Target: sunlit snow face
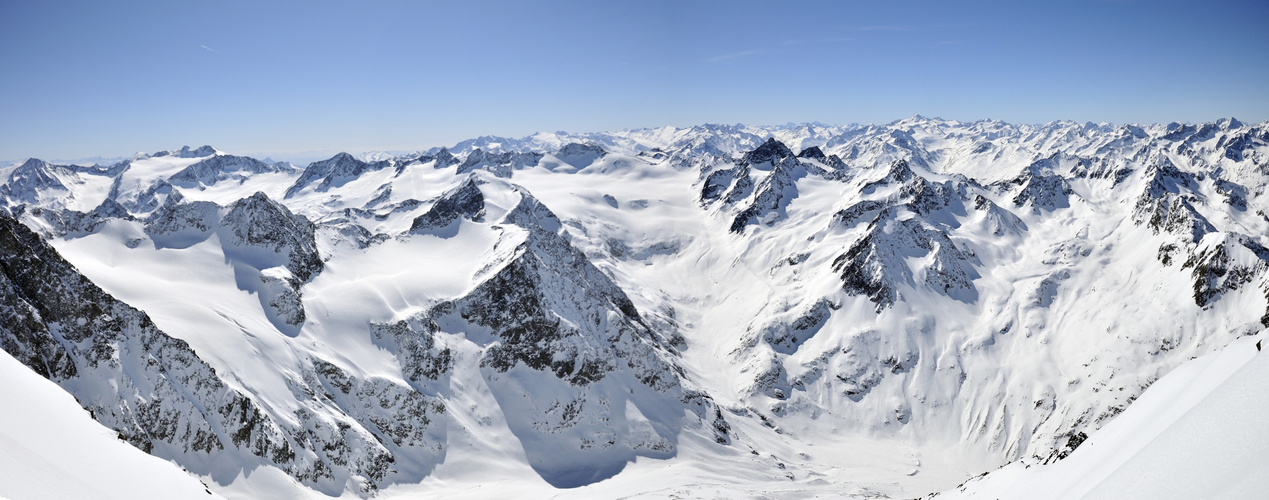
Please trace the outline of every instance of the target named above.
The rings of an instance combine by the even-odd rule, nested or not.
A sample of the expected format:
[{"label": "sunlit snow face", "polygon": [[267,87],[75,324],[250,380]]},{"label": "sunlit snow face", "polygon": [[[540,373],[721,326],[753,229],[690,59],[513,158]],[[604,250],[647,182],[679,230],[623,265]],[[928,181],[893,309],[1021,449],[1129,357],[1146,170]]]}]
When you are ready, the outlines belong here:
[{"label": "sunlit snow face", "polygon": [[[884,126],[672,127],[580,136],[541,134],[521,139],[488,138],[413,155],[339,155],[296,169],[206,149],[137,157],[118,170],[39,165],[9,167],[0,189],[9,205],[88,278],[125,303],[144,311],[160,331],[186,342],[228,388],[260,406],[260,417],[233,408],[208,416],[234,459],[214,468],[198,453],[161,452],[230,491],[301,491],[291,480],[325,493],[372,490],[434,493],[458,485],[490,484],[500,491],[659,492],[694,483],[725,494],[767,491],[777,482],[810,492],[830,489],[912,496],[946,488],[1012,459],[1062,453],[1074,436],[1104,427],[1170,368],[1257,330],[1264,312],[1269,222],[1256,211],[1265,206],[1263,125],[1157,126],[967,123],[917,117]],[[232,439],[240,420],[254,422],[295,454],[259,454]],[[154,366],[139,347],[119,350],[123,366]],[[70,390],[106,386],[81,377],[63,385]],[[129,405],[115,387],[109,405]],[[236,474],[249,463],[261,466],[249,477]]]}]

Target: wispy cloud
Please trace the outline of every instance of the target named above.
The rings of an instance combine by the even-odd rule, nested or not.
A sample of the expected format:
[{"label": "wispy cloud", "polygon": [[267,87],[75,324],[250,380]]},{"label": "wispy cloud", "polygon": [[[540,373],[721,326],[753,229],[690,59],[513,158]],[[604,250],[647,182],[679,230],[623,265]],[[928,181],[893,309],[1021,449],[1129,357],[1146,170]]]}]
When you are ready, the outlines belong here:
[{"label": "wispy cloud", "polygon": [[200,45],[200,47],[206,50],[217,54],[224,55],[224,54],[220,52],[205,45]]},{"label": "wispy cloud", "polygon": [[889,31],[893,32],[912,31],[915,29],[909,26],[895,25],[877,25],[875,26],[850,26],[845,28],[846,30],[853,31]]},{"label": "wispy cloud", "polygon": [[791,46],[828,44],[852,41],[854,39],[847,37],[821,37],[823,38],[805,39],[790,39],[779,43],[780,46]]},{"label": "wispy cloud", "polygon": [[783,53],[788,51],[790,47],[829,45],[853,41],[853,38],[845,37],[820,37],[816,38],[808,38],[788,39],[774,44],[768,47],[760,49],[753,49],[729,53],[699,60],[708,63],[718,63],[734,59],[769,53]]},{"label": "wispy cloud", "polygon": [[717,56],[705,59],[705,62],[715,63],[737,58],[761,54],[765,52],[761,50],[746,50]]}]

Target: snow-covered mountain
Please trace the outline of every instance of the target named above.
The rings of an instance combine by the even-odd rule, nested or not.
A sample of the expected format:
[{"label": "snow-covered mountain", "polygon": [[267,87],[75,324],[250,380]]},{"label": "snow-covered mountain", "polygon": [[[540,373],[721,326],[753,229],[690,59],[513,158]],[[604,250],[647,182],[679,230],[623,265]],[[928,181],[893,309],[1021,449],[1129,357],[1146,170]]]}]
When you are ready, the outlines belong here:
[{"label": "snow-covered mountain", "polygon": [[1222,349],[1187,362],[1157,381],[1126,411],[1081,444],[1068,458],[1043,464],[1031,459],[1017,462],[931,497],[938,500],[1002,498],[1055,499],[1261,498],[1269,484],[1269,435],[1260,423],[1269,407],[1269,355],[1263,350],[1264,334],[1254,337],[1239,339]]},{"label": "snow-covered mountain", "polygon": [[143,155],[107,166],[56,165],[34,159],[0,169],[0,295],[0,348],[76,397],[96,419],[139,448],[182,465],[222,495],[497,495],[510,491],[555,494],[743,495],[825,491],[861,496],[921,496],[1018,459],[1058,461],[1125,410],[1148,387],[1180,364],[1269,327],[1269,126],[1228,119],[1201,125],[1011,124],[989,120],[970,123],[915,117],[884,125],[695,126],[584,134],[538,134],[520,139],[485,137],[411,154],[340,154],[301,168],[227,154],[208,146]]}]

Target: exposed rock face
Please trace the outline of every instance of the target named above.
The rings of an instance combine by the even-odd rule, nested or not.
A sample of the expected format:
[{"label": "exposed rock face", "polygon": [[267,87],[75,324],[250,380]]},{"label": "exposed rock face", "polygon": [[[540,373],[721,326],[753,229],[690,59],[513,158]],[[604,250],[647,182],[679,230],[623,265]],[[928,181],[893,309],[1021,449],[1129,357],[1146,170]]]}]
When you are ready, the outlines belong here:
[{"label": "exposed rock face", "polygon": [[797,196],[796,180],[806,175],[806,169],[782,143],[771,139],[767,143],[744,156],[740,162],[740,166],[752,168],[766,164],[772,165],[770,172],[754,189],[755,193],[747,206],[740,211],[733,220],[730,230],[734,233],[742,233],[746,225],[759,221],[770,223],[784,217],[783,211],[791,199]]},{"label": "exposed rock face", "polygon": [[908,161],[903,159],[895,161],[891,164],[883,177],[877,180],[869,182],[863,186],[863,191],[870,191],[874,190],[879,186],[895,184],[907,185],[908,181],[912,180],[915,176]]},{"label": "exposed rock face", "polygon": [[745,154],[741,159],[740,164],[753,165],[768,164],[773,165],[777,164],[794,155],[783,143],[771,137],[759,147]]},{"label": "exposed rock face", "polygon": [[236,179],[240,181],[252,174],[271,173],[283,171],[282,167],[265,163],[253,158],[228,155],[215,155],[193,164],[169,177],[168,182],[181,187],[203,187],[212,185],[225,180]]},{"label": "exposed rock face", "polygon": [[313,446],[320,448],[329,466],[315,469],[309,478],[301,477],[331,494],[355,484],[363,494],[372,493],[381,487],[399,481],[418,481],[445,458],[447,438],[446,405],[434,393],[426,394],[413,387],[404,386],[382,379],[359,379],[333,363],[313,358],[311,370],[305,372],[301,388],[318,403],[294,412]]},{"label": "exposed rock face", "polygon": [[1246,211],[1248,207],[1247,203],[1248,189],[1242,185],[1222,179],[1217,179],[1214,183],[1215,190],[1224,198],[1226,203],[1233,208],[1240,211]]},{"label": "exposed rock face", "polygon": [[133,220],[131,214],[121,205],[112,199],[107,198],[102,204],[87,213],[66,209],[59,211],[51,211],[40,209],[46,221],[50,223],[56,235],[67,235],[79,233],[91,233],[95,231],[103,224],[112,219]]},{"label": "exposed rock face", "polygon": [[0,215],[0,294],[3,298],[0,344],[24,364],[70,391],[97,420],[120,433],[121,438],[146,451],[169,459],[191,454],[209,457],[235,448],[286,468],[297,468],[295,449],[281,428],[248,397],[225,386],[210,367],[200,360],[185,342],[170,337],[153,326],[148,316],[114,299],[79,274],[39,237],[11,218]]},{"label": "exposed rock face", "polygon": [[794,352],[805,342],[815,335],[829,318],[835,306],[825,298],[813,303],[789,322],[779,321],[765,325],[758,334],[753,337],[755,341],[760,340],[770,345],[777,352],[783,354],[790,354]]},{"label": "exposed rock face", "polygon": [[1002,208],[980,194],[975,194],[972,199],[972,205],[975,210],[983,213],[983,221],[990,229],[993,236],[1002,236],[1008,234],[1019,234],[1027,230],[1026,224],[1014,214]]},{"label": "exposed rock face", "polygon": [[[979,277],[976,258],[958,247],[947,235],[951,218],[937,216],[942,212],[965,216],[968,193],[965,182],[955,185],[950,181],[934,183],[913,172],[905,160],[894,162],[884,178],[865,184],[864,191],[875,191],[882,186],[898,184],[899,188],[895,194],[883,199],[866,199],[834,214],[834,222],[850,228],[870,219],[864,235],[833,261],[833,270],[839,273],[846,293],[868,296],[879,311],[893,304],[897,298],[897,285],[920,286],[964,302],[973,302],[978,297],[973,281]],[[1016,230],[1022,223],[1015,217],[1001,210],[980,194],[975,196],[974,209],[984,211],[1001,232],[1009,229]],[[926,264],[915,270],[909,265],[908,259],[920,258]]]},{"label": "exposed rock face", "polygon": [[[812,368],[791,380],[791,387],[802,388],[825,379],[852,401],[860,401],[887,376],[905,373],[917,364],[918,355],[910,349],[908,339],[902,338],[896,339],[886,338],[876,331],[868,330],[851,337],[843,346],[826,351],[812,364]],[[897,423],[904,423],[907,417],[904,411],[898,411],[892,416]]]},{"label": "exposed rock face", "polygon": [[435,156],[434,168],[440,169],[461,163],[448,149],[442,148]]},{"label": "exposed rock face", "polygon": [[1062,177],[1053,172],[1051,167],[1043,165],[1050,162],[1035,162],[1021,175],[1012,181],[1012,184],[1021,186],[1012,201],[1019,206],[1030,205],[1033,212],[1051,211],[1069,206],[1069,197],[1072,193],[1069,183]]},{"label": "exposed rock face", "polygon": [[482,220],[484,212],[484,198],[473,177],[469,177],[460,186],[442,195],[427,212],[415,218],[409,231],[415,234],[434,231],[447,227],[460,218],[476,221]]},{"label": "exposed rock face", "polygon": [[240,200],[229,206],[227,212],[219,222],[221,241],[226,257],[235,263],[235,272],[239,274],[256,274],[259,284],[256,288],[261,301],[281,323],[294,327],[304,323],[305,315],[301,301],[301,287],[323,269],[324,265],[317,251],[315,239],[315,226],[304,217],[292,213],[286,207],[271,200],[264,194],[258,192],[253,196]]},{"label": "exposed rock face", "polygon": [[724,193],[731,193],[744,192],[752,187],[752,182],[749,178],[747,169],[735,168],[715,170],[706,177],[702,185],[700,200],[702,204],[707,204],[721,199]]},{"label": "exposed rock face", "polygon": [[1135,216],[1139,224],[1147,225],[1157,233],[1161,232],[1181,235],[1191,242],[1198,242],[1207,234],[1215,231],[1214,227],[1203,217],[1186,197],[1171,193],[1166,193],[1158,198],[1148,197],[1144,195],[1138,199]]},{"label": "exposed rock face", "polygon": [[333,245],[337,246],[344,245],[359,249],[365,249],[377,243],[381,243],[390,239],[389,235],[382,233],[373,233],[353,220],[349,217],[339,217],[326,220],[320,222],[318,229],[333,232],[330,236]]},{"label": "exposed rock face", "polygon": [[[1190,269],[1193,282],[1193,296],[1196,304],[1204,308],[1217,299],[1224,293],[1234,291],[1264,275],[1269,268],[1269,250],[1247,236],[1224,233],[1211,233],[1204,237],[1198,246],[1181,267]],[[1265,291],[1269,295],[1269,287]],[[1265,317],[1269,317],[1268,309]]]},{"label": "exposed rock face", "polygon": [[570,143],[560,148],[554,156],[576,168],[583,168],[602,158],[609,153],[596,144]]},{"label": "exposed rock face", "polygon": [[[959,123],[916,117],[882,126],[770,127],[711,125],[603,134],[542,134],[523,139],[488,137],[424,154],[337,156],[302,169],[226,155],[209,147],[161,153],[100,168],[29,162],[1,167],[0,210],[19,219],[124,298],[130,287],[109,282],[113,271],[148,257],[209,256],[214,273],[190,278],[248,308],[210,333],[169,327],[163,304],[143,304],[174,338],[158,331],[145,315],[108,297],[10,220],[0,238],[0,347],[75,394],[96,417],[130,442],[224,484],[252,468],[275,465],[298,482],[332,496],[422,480],[458,445],[464,456],[487,449],[458,434],[488,431],[510,447],[555,486],[577,486],[609,478],[635,458],[672,458],[685,438],[763,452],[761,442],[809,443],[830,426],[864,435],[950,438],[990,461],[1032,456],[1060,459],[1176,364],[1269,324],[1269,196],[1269,128],[1236,123],[1145,125]],[[534,187],[557,212],[505,179],[514,177]],[[240,340],[246,363],[214,350]]]},{"label": "exposed rock face", "polygon": [[182,158],[195,158],[212,156],[216,154],[217,150],[213,147],[209,145],[205,145],[193,150],[188,146],[183,146],[179,151],[162,151],[154,154],[153,157],[161,157],[168,156]]},{"label": "exposed rock face", "polygon": [[837,155],[826,155],[818,146],[811,146],[801,151],[798,155],[799,158],[810,159],[818,161],[831,169],[839,171],[845,168],[845,165]]},{"label": "exposed rock face", "polygon": [[407,321],[403,320],[393,323],[371,323],[370,330],[376,342],[395,353],[402,366],[405,378],[418,389],[426,391],[430,388],[434,394],[437,390],[432,383],[445,378],[452,368],[452,355],[450,349],[439,346],[434,338],[438,327],[431,321]]},{"label": "exposed rock face", "polygon": [[[136,215],[151,213],[166,203],[168,197],[174,192],[179,194],[179,191],[174,191],[174,187],[165,180],[161,180],[146,188],[133,198],[123,199],[119,202]],[[117,191],[112,190],[112,198],[120,200]],[[119,182],[116,180],[116,188]]]},{"label": "exposed rock face", "polygon": [[220,207],[214,203],[204,201],[184,202],[184,197],[177,192],[166,198],[163,204],[146,219],[144,229],[157,248],[185,248],[206,239],[217,226],[220,218],[219,211]]},{"label": "exposed rock face", "polygon": [[1147,181],[1145,189],[1137,199],[1134,209],[1134,220],[1139,224],[1147,225],[1157,233],[1172,233],[1183,237],[1191,243],[1197,243],[1207,234],[1216,230],[1206,218],[1198,212],[1191,202],[1197,185],[1192,175],[1177,169],[1170,161],[1165,158],[1158,163],[1146,169],[1145,174]]},{"label": "exposed rock face", "polygon": [[[833,262],[833,269],[841,275],[844,290],[852,294],[867,295],[877,306],[878,310],[890,306],[896,299],[896,285],[923,286],[929,289],[966,302],[973,302],[978,296],[972,281],[980,276],[973,266],[974,258],[957,247],[942,231],[925,226],[918,218],[900,219],[893,210],[884,210],[870,223],[867,236],[859,240]],[[908,264],[907,258],[930,258],[930,264],[915,272]]]},{"label": "exposed rock face", "polygon": [[40,160],[31,158],[13,170],[4,185],[0,187],[0,195],[4,196],[12,204],[24,202],[31,203],[38,202],[40,190],[51,190],[66,191],[67,187],[58,176],[59,171],[69,173],[70,167],[52,165]]},{"label": "exposed rock face", "polygon": [[214,370],[183,342],[157,329],[147,315],[111,297],[81,275],[35,234],[8,216],[0,215],[0,338],[0,346],[29,367],[70,391],[99,422],[119,432],[121,438],[147,452],[182,463],[196,473],[223,474],[253,461],[278,467],[305,484],[332,493],[351,488],[368,494],[393,479],[394,453],[409,457],[409,478],[416,480],[444,457],[444,404],[413,389],[381,380],[360,380],[319,359],[293,383],[308,402],[292,416],[300,423],[288,423],[247,395],[225,385]]},{"label": "exposed rock face", "polygon": [[743,233],[748,225],[761,223],[769,225],[785,218],[785,209],[791,200],[797,197],[797,180],[811,173],[829,177],[829,172],[802,162],[782,143],[772,137],[755,149],[743,155],[734,167],[714,170],[703,180],[700,198],[703,205],[719,202],[726,208],[736,207],[737,211],[729,228],[732,233]]},{"label": "exposed rock face", "polygon": [[[317,252],[313,234],[314,225],[303,216],[294,214],[284,206],[271,200],[264,194],[258,192],[252,196],[238,201],[228,207],[228,211],[220,221],[220,227],[226,234],[225,243],[247,252],[251,249],[265,250],[284,259],[283,263],[299,283],[306,282],[322,270],[324,265]],[[270,263],[274,260],[266,255],[261,259]]]},{"label": "exposed rock face", "polygon": [[456,172],[462,174],[478,169],[484,169],[498,177],[507,178],[511,177],[512,171],[536,165],[543,156],[542,154],[530,152],[526,153],[516,152],[488,153],[478,148],[470,152]]},{"label": "exposed rock face", "polygon": [[314,190],[320,192],[324,192],[357,178],[367,172],[393,167],[392,162],[388,161],[381,161],[369,163],[359,160],[347,153],[340,153],[330,159],[310,164],[285,193],[284,198],[291,198],[313,183],[320,181]]},{"label": "exposed rock face", "polygon": [[71,189],[89,179],[99,179],[116,177],[129,166],[126,162],[106,167],[96,166],[56,165],[32,158],[13,169],[0,187],[0,201],[10,209],[25,205],[36,206],[49,211],[56,211],[65,208],[72,199]]},{"label": "exposed rock face", "polygon": [[[512,431],[521,438],[532,466],[549,482],[557,486],[576,486],[614,475],[636,456],[665,457],[674,455],[680,419],[672,415],[674,408],[683,409],[679,376],[660,337],[649,328],[624,292],[566,241],[558,217],[535,199],[522,191],[520,200],[500,222],[526,230],[523,241],[492,267],[471,292],[460,298],[439,303],[417,320],[429,331],[465,332],[485,347],[480,360],[481,372],[505,412],[523,417],[508,421]],[[445,359],[425,341],[397,348],[411,379],[431,378]]]},{"label": "exposed rock face", "polygon": [[144,229],[156,248],[186,248],[206,240],[213,234],[219,234],[221,247],[227,259],[234,267],[240,287],[258,294],[261,302],[281,329],[291,331],[305,321],[301,287],[325,267],[316,249],[315,226],[304,217],[296,214],[260,193],[238,201],[224,209],[213,203],[204,201],[188,202],[177,192],[168,197],[162,206],[146,219]]}]

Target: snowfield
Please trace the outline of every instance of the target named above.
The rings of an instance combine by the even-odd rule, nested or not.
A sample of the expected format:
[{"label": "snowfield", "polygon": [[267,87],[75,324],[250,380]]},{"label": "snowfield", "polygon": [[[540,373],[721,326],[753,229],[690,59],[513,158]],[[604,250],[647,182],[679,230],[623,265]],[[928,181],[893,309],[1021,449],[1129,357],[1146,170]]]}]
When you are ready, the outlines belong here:
[{"label": "snowfield", "polygon": [[0,417],[0,495],[14,500],[83,498],[130,499],[220,498],[177,465],[147,454],[118,439],[116,433],[96,422],[64,391],[24,366],[7,353],[0,353],[0,376],[5,381],[0,386],[0,397],[5,402]]},{"label": "snowfield", "polygon": [[1222,350],[1185,363],[1151,386],[1130,408],[1092,436],[1065,460],[1046,465],[1018,461],[934,498],[1028,498],[1035,499],[1084,498],[1128,499],[1189,498],[1259,498],[1269,487],[1269,435],[1261,424],[1269,406],[1269,354],[1253,347],[1267,336],[1262,334],[1254,338],[1239,339]]},{"label": "snowfield", "polygon": [[[1269,125],[1225,120],[1201,125],[1011,124],[989,120],[966,123],[917,116],[885,125],[702,126],[508,138],[486,137],[408,155],[343,154],[302,167],[237,156],[208,147],[144,154],[107,166],[54,165],[34,159],[5,169],[0,190],[0,346],[18,363],[59,386],[124,441],[181,467],[226,498],[733,497],[968,498],[1246,496],[1265,486],[1265,433],[1253,421],[1266,380],[1255,347],[1269,321]],[[71,467],[40,472],[115,491]],[[162,467],[136,465],[139,474],[157,476]]]}]

